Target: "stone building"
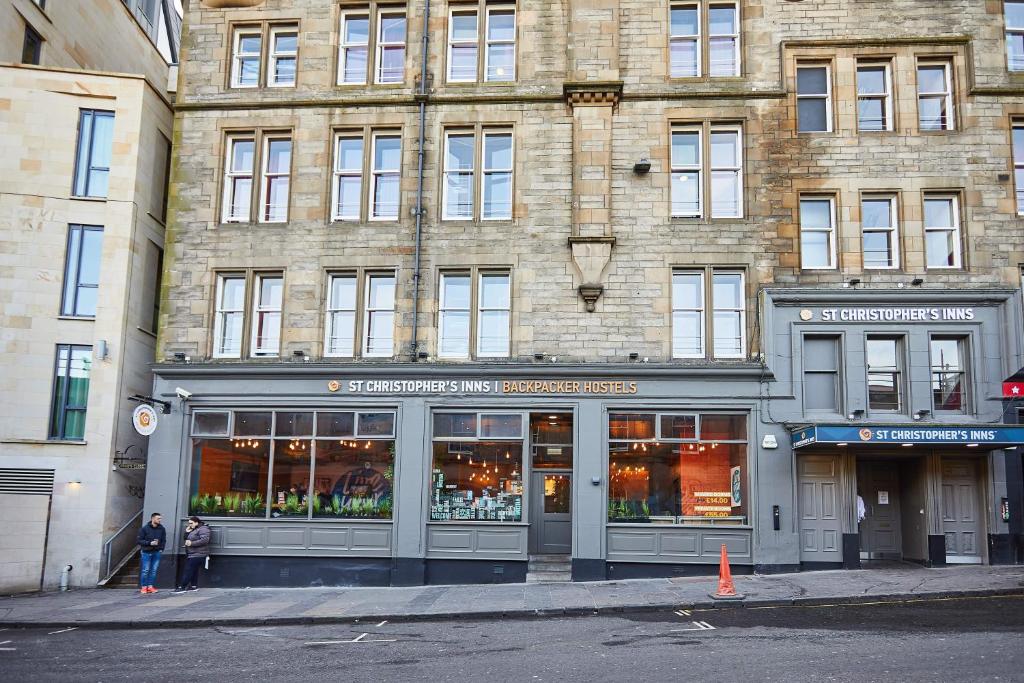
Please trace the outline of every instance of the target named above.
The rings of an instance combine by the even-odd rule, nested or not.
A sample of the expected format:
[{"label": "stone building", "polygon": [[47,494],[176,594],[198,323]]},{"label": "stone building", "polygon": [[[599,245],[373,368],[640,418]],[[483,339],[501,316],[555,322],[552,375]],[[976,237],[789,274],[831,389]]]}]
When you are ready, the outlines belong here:
[{"label": "stone building", "polygon": [[6,0],[0,3],[0,227],[0,520],[0,593],[57,588],[68,565],[70,586],[96,586],[133,547],[143,500],[144,472],[133,468],[144,465],[147,442],[133,431],[131,394],[149,394],[153,377],[149,369],[156,343],[156,305],[165,222],[167,175],[173,118],[169,93],[171,64],[175,62],[180,18],[170,2],[148,0],[75,2]]},{"label": "stone building", "polygon": [[[964,561],[1010,561],[1010,527],[996,511],[1005,497],[1019,509],[1019,433],[1014,427],[983,444],[954,439],[940,448],[920,443],[853,451],[790,436],[805,425],[964,428],[1005,421],[998,383],[1022,365],[1020,285],[1024,238],[1014,193],[1013,130],[1022,105],[1020,3],[953,1],[941,12],[921,1],[840,3],[781,0],[344,1],[192,0],[186,8],[171,203],[155,393],[175,406],[153,439],[147,508],[209,516],[216,546],[209,577],[214,584],[404,583],[520,580],[530,578],[576,580],[714,571],[723,544],[739,571],[854,565],[863,557],[893,556],[933,564],[954,560],[956,533],[976,534]],[[901,310],[906,307],[968,312],[939,331],[907,312],[903,328],[833,324],[809,336],[850,342],[835,348],[832,380],[803,377],[800,322],[822,321],[822,308]],[[910,540],[874,550],[880,513],[896,508],[896,483],[880,489],[892,503],[868,505],[864,535],[858,533],[857,470],[875,474],[870,462],[902,482],[924,519],[896,520]],[[943,466],[970,461],[974,529],[943,531]],[[867,363],[868,337],[896,341],[899,368]],[[965,394],[955,410],[931,405],[935,377]],[[826,468],[816,498],[803,495],[811,461]],[[958,361],[930,361],[931,339],[949,341]],[[832,381],[834,396],[801,391],[810,380]]]}]

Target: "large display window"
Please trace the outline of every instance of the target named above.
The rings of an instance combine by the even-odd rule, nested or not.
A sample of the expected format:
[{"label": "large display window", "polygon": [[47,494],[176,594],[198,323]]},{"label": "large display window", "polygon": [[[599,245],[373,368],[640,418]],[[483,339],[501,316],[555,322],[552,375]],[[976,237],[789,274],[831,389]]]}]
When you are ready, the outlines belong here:
[{"label": "large display window", "polygon": [[522,522],[523,488],[524,415],[520,413],[451,412],[433,414],[433,452],[430,521],[479,521]]},{"label": "large display window", "polygon": [[193,445],[189,507],[190,514],[281,519],[332,519],[340,518],[391,519],[393,511],[393,491],[396,414],[392,411],[203,411],[194,413],[192,425]]},{"label": "large display window", "polygon": [[741,414],[662,412],[614,412],[609,414],[609,451],[608,522],[619,523],[703,525],[747,525],[747,417]]}]

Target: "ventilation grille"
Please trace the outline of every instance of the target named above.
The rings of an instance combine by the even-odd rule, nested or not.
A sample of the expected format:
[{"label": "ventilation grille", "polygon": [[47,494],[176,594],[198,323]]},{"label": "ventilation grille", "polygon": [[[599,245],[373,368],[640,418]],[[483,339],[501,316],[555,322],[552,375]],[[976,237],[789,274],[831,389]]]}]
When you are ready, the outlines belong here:
[{"label": "ventilation grille", "polygon": [[54,482],[54,469],[32,469],[0,468],[0,493],[28,495],[52,495]]}]

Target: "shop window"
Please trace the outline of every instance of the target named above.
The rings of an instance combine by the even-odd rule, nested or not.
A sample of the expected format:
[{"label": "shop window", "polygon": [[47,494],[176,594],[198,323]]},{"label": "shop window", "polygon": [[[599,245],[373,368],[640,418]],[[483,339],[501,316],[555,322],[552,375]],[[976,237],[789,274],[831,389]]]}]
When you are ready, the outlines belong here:
[{"label": "shop window", "polygon": [[573,417],[571,413],[545,413],[531,413],[530,423],[531,462],[534,469],[558,468],[572,469],[573,461]]},{"label": "shop window", "polygon": [[59,344],[57,348],[50,419],[49,438],[56,440],[84,440],[86,415],[92,363],[92,346]]},{"label": "shop window", "polygon": [[966,358],[966,339],[954,337],[933,337],[930,341],[931,380],[933,399],[933,410],[937,412],[947,412],[964,413],[968,412]]},{"label": "shop window", "polygon": [[863,266],[867,269],[894,269],[899,267],[899,232],[897,224],[896,196],[872,196],[861,197],[861,215],[863,258]]},{"label": "shop window", "polygon": [[610,413],[609,418],[609,460],[608,521],[614,523],[743,525],[747,523],[747,420],[746,415],[662,413]]},{"label": "shop window", "polygon": [[832,269],[836,268],[835,209],[835,197],[825,197],[801,196],[800,201],[800,246],[801,268],[806,269]]},{"label": "shop window", "polygon": [[469,5],[452,8],[449,13],[447,60],[447,81],[451,83],[506,82],[515,80],[516,42],[516,11],[513,5],[493,5],[482,1],[479,6]]},{"label": "shop window", "polygon": [[103,228],[98,226],[71,225],[69,228],[65,261],[61,310],[61,316],[95,318],[100,272]]},{"label": "shop window", "polygon": [[113,143],[114,112],[83,109],[80,112],[75,171],[73,189],[73,197],[107,198]]},{"label": "shop window", "polygon": [[919,126],[922,131],[934,131],[953,130],[955,126],[952,92],[952,68],[950,62],[938,62],[936,63],[919,63],[917,72]]},{"label": "shop window", "polygon": [[1005,16],[1006,41],[1008,65],[1009,71],[1024,71],[1024,2],[1006,0],[1004,4]]},{"label": "shop window", "polygon": [[734,77],[740,74],[740,43],[738,6],[734,3],[710,2],[690,2],[671,5],[669,22],[670,64],[670,76],[675,78],[699,77],[706,73],[712,77]]},{"label": "shop window", "polygon": [[804,380],[803,384],[804,394],[804,410],[812,412],[842,413],[840,403],[839,356],[840,338],[836,336],[807,335],[803,339],[802,353]]},{"label": "shop window", "polygon": [[522,413],[436,413],[434,417],[433,432],[434,436],[430,517],[431,521],[493,521],[522,522],[524,429]]},{"label": "shop window", "polygon": [[829,65],[798,65],[796,74],[797,80],[797,98],[798,132],[832,132],[831,74]]},{"label": "shop window", "polygon": [[[231,416],[222,410],[196,413],[193,422],[193,454],[190,495],[190,513],[212,516],[232,516],[283,519],[392,518],[393,490],[395,412],[322,411],[236,412]],[[234,426],[231,438],[201,438],[227,429],[229,423]]]},{"label": "shop window", "polygon": [[866,337],[868,393],[868,409],[883,412],[903,412],[904,405],[903,394],[903,367],[901,338],[888,337]]}]

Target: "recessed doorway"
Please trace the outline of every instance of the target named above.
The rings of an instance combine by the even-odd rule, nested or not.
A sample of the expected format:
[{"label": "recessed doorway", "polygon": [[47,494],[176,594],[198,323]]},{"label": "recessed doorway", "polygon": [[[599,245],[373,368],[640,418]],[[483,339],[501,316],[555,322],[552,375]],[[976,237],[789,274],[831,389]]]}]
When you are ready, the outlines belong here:
[{"label": "recessed doorway", "polygon": [[531,464],[529,553],[537,555],[569,555],[572,550],[572,505],[573,417],[571,413],[547,412],[530,414],[530,442]]}]

